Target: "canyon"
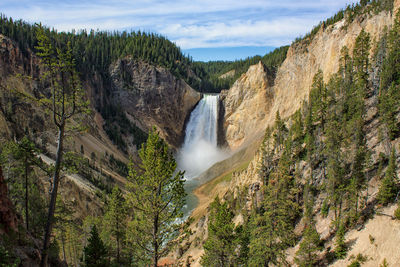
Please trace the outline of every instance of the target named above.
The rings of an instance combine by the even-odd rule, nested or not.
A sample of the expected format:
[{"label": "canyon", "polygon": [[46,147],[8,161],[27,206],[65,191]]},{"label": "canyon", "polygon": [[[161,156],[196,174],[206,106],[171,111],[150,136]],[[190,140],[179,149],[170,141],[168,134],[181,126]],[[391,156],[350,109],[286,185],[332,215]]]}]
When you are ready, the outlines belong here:
[{"label": "canyon", "polygon": [[[261,188],[266,185],[259,173],[263,152],[261,145],[267,128],[273,126],[278,113],[288,126],[293,124],[293,116],[309,98],[314,76],[322,70],[324,80],[328,81],[340,68],[343,47],[353,50],[357,38],[362,30],[368,33],[372,41],[370,55],[372,60],[379,49],[378,42],[393,25],[396,13],[400,11],[400,1],[396,0],[392,11],[371,12],[365,13],[348,22],[346,17],[329,26],[321,26],[315,35],[293,43],[289,48],[286,58],[275,73],[261,62],[248,68],[230,88],[222,91],[219,95],[209,95],[196,91],[182,78],[177,77],[171,70],[126,55],[113,62],[108,68],[109,83],[97,72],[83,80],[87,96],[91,101],[91,113],[83,118],[88,127],[85,131],[73,134],[67,145],[68,150],[79,152],[86,159],[95,158],[93,172],[100,181],[124,188],[126,177],[106,162],[109,156],[125,164],[132,160],[136,165],[139,161],[137,153],[139,148],[137,132],[146,133],[154,127],[168,144],[178,160],[178,167],[189,170],[186,178],[196,183],[189,191],[189,198],[197,204],[189,214],[193,219],[189,226],[193,234],[181,243],[162,260],[169,263],[201,267],[200,260],[204,252],[203,245],[208,236],[209,207],[216,196],[226,201],[230,199],[243,200],[242,211],[235,214],[234,225],[242,225],[245,211],[250,211],[264,200]],[[33,51],[23,52],[17,43],[4,35],[0,35],[0,132],[1,140],[11,140],[20,137],[28,131],[49,152],[40,156],[48,163],[52,163],[56,144],[56,136],[48,114],[35,103],[25,102],[13,93],[18,92],[34,96],[49,89],[38,78],[42,70],[38,58]],[[400,256],[396,255],[396,246],[400,241],[400,222],[392,217],[396,205],[377,207],[378,212],[359,229],[351,229],[346,235],[346,240],[353,242],[347,254],[354,255],[361,253],[369,258],[364,266],[378,266],[385,258],[391,267],[400,264]],[[372,84],[365,100],[367,113],[365,117],[366,143],[371,153],[371,163],[374,167],[369,173],[376,174],[381,154],[389,155],[391,146],[400,151],[400,137],[390,140],[382,137],[380,131],[381,123],[377,106],[379,81],[374,81],[380,62],[371,62],[372,70],[369,78]],[[82,222],[85,216],[100,216],[104,212],[98,186],[81,175],[66,175],[61,185],[61,196],[74,204],[78,211],[73,215]],[[334,244],[334,234],[330,225],[334,217],[333,211],[323,218],[321,211],[326,196],[322,193],[316,197],[313,209],[316,220],[316,229],[326,242],[323,250],[319,255],[323,263]],[[106,128],[107,122],[101,111],[111,105],[117,108],[136,132],[122,131],[115,121],[110,121],[111,129],[119,129],[121,138],[126,145],[125,152],[111,138]],[[0,200],[0,215],[7,228],[15,228],[19,218],[8,208],[10,201],[5,198]],[[377,176],[371,175],[367,183],[368,205],[375,205],[380,182]],[[298,244],[286,250],[288,265],[295,265],[295,253],[300,248]],[[322,166],[315,169],[316,183],[322,184],[324,173]],[[306,225],[303,218],[295,225],[295,231],[300,237]],[[304,160],[299,163],[300,174],[305,177],[310,173]],[[335,262],[333,266],[347,266],[352,261],[350,257]],[[43,176],[40,181],[46,189],[50,187],[48,177]],[[7,191],[0,172],[0,186],[2,193]],[[192,166],[196,161],[207,162],[196,169]],[[189,71],[189,76],[195,80],[201,79]],[[220,77],[224,78],[232,75],[233,70]],[[371,236],[375,236],[375,243],[368,240]],[[395,162],[400,162],[398,154]],[[300,182],[306,184],[305,178]],[[400,116],[397,110],[398,122]]]}]

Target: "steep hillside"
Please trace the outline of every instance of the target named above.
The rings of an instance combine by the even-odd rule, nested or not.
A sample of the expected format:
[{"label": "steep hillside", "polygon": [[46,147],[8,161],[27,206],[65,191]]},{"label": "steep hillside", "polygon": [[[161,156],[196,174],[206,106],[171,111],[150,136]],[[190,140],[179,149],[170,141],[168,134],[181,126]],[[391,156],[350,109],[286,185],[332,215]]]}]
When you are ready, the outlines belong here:
[{"label": "steep hillside", "polygon": [[[234,150],[243,144],[247,144],[246,140],[251,140],[256,137],[260,138],[267,127],[273,124],[277,112],[279,111],[282,118],[287,118],[300,108],[303,101],[307,99],[309,94],[314,75],[321,69],[326,80],[338,71],[341,57],[341,50],[346,45],[351,52],[357,37],[362,29],[371,34],[371,40],[379,41],[385,32],[385,28],[392,26],[394,13],[384,11],[377,14],[364,14],[348,24],[345,19],[325,28],[321,27],[311,41],[305,40],[293,44],[289,49],[285,60],[276,73],[276,77],[273,82],[266,83],[264,87],[264,95],[260,95],[258,100],[245,101],[247,91],[251,91],[244,82],[248,79],[248,74],[243,75],[234,86],[235,90],[228,90],[226,100],[223,104],[226,110],[225,117],[226,141]],[[239,114],[241,110],[252,110],[254,101],[262,103],[264,116],[257,116],[252,112],[241,114],[239,119],[232,114]],[[399,1],[395,1],[394,7],[398,9]],[[250,122],[254,126],[250,129],[246,124]],[[239,136],[233,135],[230,131],[239,133]]]},{"label": "steep hillside", "polygon": [[[399,165],[400,138],[397,131],[400,121],[398,98],[399,83],[397,74],[390,74],[389,83],[385,81],[386,72],[397,73],[388,55],[390,49],[399,49],[395,44],[397,39],[391,39],[392,45],[386,46],[388,29],[392,38],[398,38],[398,22],[393,30],[394,17],[400,6],[400,1],[394,1],[394,11],[368,12],[373,4],[360,9],[351,20],[346,17],[328,26],[323,26],[311,37],[295,43],[289,48],[288,54],[272,83],[268,78],[268,72],[262,64],[255,65],[239,78],[230,90],[222,93],[225,116],[225,131],[227,144],[238,151],[249,144],[264,137],[263,145],[251,161],[216,178],[197,190],[201,205],[194,211],[193,236],[182,244],[174,256],[180,258],[182,263],[190,262],[194,266],[200,266],[200,260],[204,252],[209,252],[208,257],[225,254],[227,260],[242,262],[243,258],[257,266],[269,263],[295,266],[308,257],[303,254],[310,238],[307,234],[315,230],[323,246],[312,251],[312,264],[342,266],[364,262],[365,266],[377,266],[386,260],[390,267],[400,265],[400,258],[393,254],[393,247],[398,241],[398,221],[394,221],[395,197],[400,188],[398,167],[393,173],[389,161]],[[224,223],[239,226],[234,232],[219,232],[217,226],[223,219],[214,214],[230,214],[234,214],[233,219]],[[381,197],[386,177],[392,177],[394,185],[389,202],[384,202]],[[221,240],[235,237],[239,243],[234,254],[228,245]],[[385,105],[392,105],[385,101],[385,94],[395,99],[389,116],[385,114]],[[213,208],[207,205],[218,195],[227,205],[228,211],[214,201]],[[370,43],[368,50],[359,51],[361,43]],[[385,222],[385,227],[378,229],[378,225]],[[212,248],[226,246],[219,251]],[[394,125],[388,125],[388,116]],[[210,240],[210,222],[213,234]],[[360,67],[363,61],[368,68]],[[361,170],[356,166],[361,161]],[[274,236],[269,239],[267,232]]]},{"label": "steep hillside", "polygon": [[[115,62],[109,69],[110,82],[103,74],[93,71],[92,75],[82,75],[82,82],[86,95],[90,102],[90,114],[78,116],[70,126],[84,126],[82,130],[75,130],[68,128],[68,138],[65,143],[67,164],[63,169],[60,189],[61,203],[57,203],[57,208],[66,207],[62,212],[67,212],[65,225],[56,225],[57,241],[64,251],[63,259],[70,262],[80,260],[82,242],[77,240],[86,230],[83,225],[85,220],[103,216],[106,204],[114,185],[124,190],[128,173],[128,152],[135,163],[137,159],[137,147],[145,140],[147,131],[154,125],[173,148],[177,148],[182,140],[184,124],[190,113],[200,98],[200,94],[195,91],[182,79],[175,77],[168,69],[126,57]],[[21,205],[22,198],[15,186],[21,187],[23,183],[19,178],[14,180],[13,158],[6,153],[10,141],[20,142],[23,137],[27,137],[39,150],[41,162],[48,166],[54,165],[57,142],[56,130],[49,112],[40,105],[39,98],[50,95],[49,84],[42,80],[43,70],[40,60],[30,48],[21,49],[18,43],[5,36],[0,34],[0,136],[1,144],[0,155],[1,164],[7,167],[6,179],[12,189],[11,195],[13,202],[18,204],[18,212],[25,210]],[[29,231],[35,239],[35,255],[25,260],[24,264],[31,262],[38,263],[43,227],[38,225],[44,220],[45,205],[47,206],[49,189],[52,185],[48,175],[38,167],[33,167],[35,180],[32,193],[37,199],[31,199],[30,208],[43,214],[31,217],[33,228]],[[12,240],[7,251],[15,255],[19,253],[11,247],[21,240]],[[68,154],[73,152],[74,160],[69,161]],[[51,260],[57,261],[58,255],[53,254]],[[0,243],[2,252],[5,244]],[[68,257],[65,250],[71,251]]]}]

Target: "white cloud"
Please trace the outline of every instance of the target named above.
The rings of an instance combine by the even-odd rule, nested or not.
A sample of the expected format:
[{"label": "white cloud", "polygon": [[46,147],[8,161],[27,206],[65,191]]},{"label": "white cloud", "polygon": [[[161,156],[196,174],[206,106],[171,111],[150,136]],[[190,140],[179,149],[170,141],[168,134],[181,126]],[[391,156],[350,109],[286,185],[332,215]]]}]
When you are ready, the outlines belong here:
[{"label": "white cloud", "polygon": [[75,29],[95,29],[106,30],[139,29],[161,33],[174,41],[183,48],[254,45],[267,46],[277,46],[288,43],[296,37],[309,31],[313,25],[326,18],[353,1],[349,0],[282,0],[278,1],[266,0],[250,0],[246,1],[228,0],[178,0],[174,1],[160,0],[109,0],[91,1],[67,0],[63,2],[48,0],[33,1],[29,0],[3,0],[0,4],[0,11],[16,19],[21,18],[30,22],[41,22],[48,26],[64,31]]},{"label": "white cloud", "polygon": [[291,41],[300,32],[306,32],[314,22],[306,19],[290,18],[285,18],[281,20],[267,21],[235,21],[227,23],[220,22],[204,25],[187,25],[175,24],[159,30],[168,36],[171,36],[175,39],[177,44],[186,49],[193,48],[201,48],[213,46],[215,47],[230,46],[264,46],[268,44],[270,46],[278,46],[287,44],[289,36]]}]

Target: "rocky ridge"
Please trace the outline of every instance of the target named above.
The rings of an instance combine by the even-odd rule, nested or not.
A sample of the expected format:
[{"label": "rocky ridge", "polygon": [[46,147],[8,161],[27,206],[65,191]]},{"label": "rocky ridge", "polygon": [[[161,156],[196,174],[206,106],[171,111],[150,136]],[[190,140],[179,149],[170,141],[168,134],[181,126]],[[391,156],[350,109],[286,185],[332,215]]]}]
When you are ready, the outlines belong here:
[{"label": "rocky ridge", "polygon": [[201,98],[201,94],[194,90],[185,82],[181,79],[176,78],[171,72],[162,67],[157,67],[141,61],[136,61],[129,57],[118,60],[110,66],[110,72],[113,84],[112,87],[112,102],[121,106],[131,120],[139,126],[143,131],[147,132],[155,125],[162,138],[175,148],[178,148],[183,141],[185,130],[185,123],[194,107]]}]

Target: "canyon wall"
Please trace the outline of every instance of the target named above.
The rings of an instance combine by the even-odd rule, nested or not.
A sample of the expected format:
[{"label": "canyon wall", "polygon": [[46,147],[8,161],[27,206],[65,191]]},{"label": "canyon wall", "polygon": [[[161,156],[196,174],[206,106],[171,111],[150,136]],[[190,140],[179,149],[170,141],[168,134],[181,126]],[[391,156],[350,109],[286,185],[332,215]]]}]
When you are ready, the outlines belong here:
[{"label": "canyon wall", "polygon": [[201,98],[201,94],[194,90],[185,82],[181,79],[177,78],[168,70],[162,67],[157,67],[142,61],[136,61],[129,57],[118,60],[110,66],[110,72],[112,80],[112,103],[119,105],[140,128],[146,132],[155,126],[164,140],[175,148],[179,147],[183,141],[185,130],[185,123],[194,107]]},{"label": "canyon wall", "polygon": [[[267,70],[258,64],[249,68],[248,72],[240,77],[230,90],[222,93],[224,97],[223,105],[225,109],[225,122],[224,126],[226,142],[231,149],[235,150],[257,138],[261,138],[266,128],[274,123],[278,110],[282,118],[287,118],[300,108],[303,101],[307,100],[314,76],[319,69],[323,71],[325,81],[328,81],[330,76],[338,71],[342,47],[347,46],[352,51],[356,39],[362,29],[369,33],[374,47],[376,42],[381,38],[386,27],[390,28],[393,22],[394,15],[388,12],[382,12],[376,15],[366,14],[358,17],[347,26],[344,19],[327,27],[321,27],[317,34],[310,41],[306,39],[294,44],[289,48],[286,59],[278,70],[275,79],[271,81]],[[398,0],[394,2],[396,11],[400,5]]]}]

